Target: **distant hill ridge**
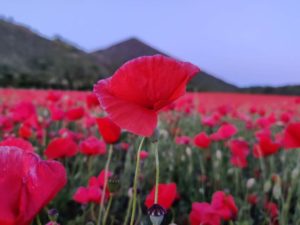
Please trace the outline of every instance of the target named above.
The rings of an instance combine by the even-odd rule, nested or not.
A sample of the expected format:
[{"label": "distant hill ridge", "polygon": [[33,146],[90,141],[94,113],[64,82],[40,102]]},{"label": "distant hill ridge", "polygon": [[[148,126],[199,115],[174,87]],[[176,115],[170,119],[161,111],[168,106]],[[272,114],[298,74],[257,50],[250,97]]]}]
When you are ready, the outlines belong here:
[{"label": "distant hill ridge", "polygon": [[[0,19],[0,86],[5,87],[11,86],[16,87],[58,88],[65,89],[91,89],[94,83],[98,80],[112,75],[121,65],[127,61],[140,56],[157,54],[168,55],[163,52],[156,49],[135,38],[130,38],[107,48],[88,53],[71,44],[60,38],[52,40],[45,38],[28,28],[10,21]],[[189,90],[198,91],[207,91],[234,92],[239,91],[261,93],[270,90],[259,87],[243,89],[237,87],[213,76],[202,70],[190,83]],[[281,89],[274,88],[270,91],[277,94],[284,93],[300,94],[299,88],[289,87]]]}]

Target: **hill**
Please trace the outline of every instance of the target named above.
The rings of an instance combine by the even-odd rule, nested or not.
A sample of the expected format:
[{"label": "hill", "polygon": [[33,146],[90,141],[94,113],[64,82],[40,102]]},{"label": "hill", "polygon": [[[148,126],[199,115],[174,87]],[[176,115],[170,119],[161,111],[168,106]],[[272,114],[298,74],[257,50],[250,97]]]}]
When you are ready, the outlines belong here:
[{"label": "hill", "polygon": [[[112,75],[121,65],[127,61],[140,56],[157,54],[168,55],[135,38],[131,38],[111,46],[107,48],[88,53],[60,38],[48,39],[26,27],[6,20],[0,19],[0,86],[5,87],[9,86],[16,87],[56,88],[65,89],[91,89],[92,85],[98,80]],[[189,84],[188,89],[194,91],[242,92],[252,93],[281,94],[300,95],[300,86],[268,87],[259,87],[239,88],[222,80],[215,77],[202,70]]]},{"label": "hill", "polygon": [[[121,65],[127,61],[140,56],[146,55],[151,55],[160,54],[168,56],[168,54],[162,52],[154,48],[135,38],[132,38],[116,44],[105,49],[96,51],[91,53],[101,65],[105,65],[110,74],[113,74]],[[216,91],[233,92],[239,89],[235,86],[227,83],[203,71],[201,71],[190,83],[188,89],[198,91]]]},{"label": "hill", "polygon": [[7,86],[30,87],[38,87],[69,88],[74,89],[90,87],[93,82],[101,77],[99,75],[108,73],[104,67],[95,62],[93,58],[86,53],[75,47],[59,39],[51,40],[45,38],[30,30],[29,28],[0,19],[0,84]]}]

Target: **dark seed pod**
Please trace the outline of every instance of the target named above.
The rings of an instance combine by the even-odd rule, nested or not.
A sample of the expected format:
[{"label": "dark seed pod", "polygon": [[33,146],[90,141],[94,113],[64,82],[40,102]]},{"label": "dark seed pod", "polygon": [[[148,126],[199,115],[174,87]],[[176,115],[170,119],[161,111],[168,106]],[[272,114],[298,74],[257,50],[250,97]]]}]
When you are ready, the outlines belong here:
[{"label": "dark seed pod", "polygon": [[155,204],[153,205],[149,208],[147,212],[153,225],[160,225],[162,222],[167,212],[166,211],[164,208],[157,204]]},{"label": "dark seed pod", "polygon": [[117,176],[113,176],[109,178],[108,181],[108,187],[110,192],[113,193],[117,192],[120,188],[121,187],[120,185],[120,181],[118,177]]}]

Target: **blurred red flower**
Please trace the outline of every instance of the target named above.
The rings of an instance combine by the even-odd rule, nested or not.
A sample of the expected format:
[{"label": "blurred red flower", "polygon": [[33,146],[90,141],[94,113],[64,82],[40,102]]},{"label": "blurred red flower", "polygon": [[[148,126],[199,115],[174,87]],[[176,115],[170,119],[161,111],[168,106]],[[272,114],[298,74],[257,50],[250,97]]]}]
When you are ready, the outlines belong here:
[{"label": "blurred red flower", "polygon": [[160,55],[146,56],[137,58],[126,63],[118,69],[112,77],[99,81],[94,87],[94,92],[97,96],[103,109],[107,112],[110,118],[121,127],[135,134],[143,136],[151,136],[157,125],[157,112],[177,99],[185,93],[186,85],[189,80],[200,70],[197,67],[189,63],[182,62]]},{"label": "blurred red flower", "polygon": [[29,139],[32,135],[32,131],[31,127],[25,124],[21,124],[21,125],[18,131],[19,136],[25,139]]},{"label": "blurred red flower", "polygon": [[256,205],[258,201],[258,198],[256,194],[251,194],[247,195],[247,202],[252,205]]},{"label": "blurred red flower", "polygon": [[276,203],[272,202],[266,202],[264,206],[266,210],[267,213],[271,219],[271,224],[269,225],[279,225],[278,219],[279,213],[278,207]]},{"label": "blurred red flower", "polygon": [[210,136],[211,140],[218,141],[220,141],[225,140],[230,138],[236,134],[238,130],[235,125],[228,123],[224,123],[226,124],[222,124],[217,131]]},{"label": "blurred red flower", "polygon": [[18,122],[22,122],[27,119],[31,117],[32,116],[36,116],[36,107],[30,102],[22,101],[14,106],[11,111],[12,111],[12,117],[14,121]]},{"label": "blurred red flower", "polygon": [[247,165],[247,156],[249,155],[250,151],[249,146],[247,142],[243,140],[231,140],[229,144],[230,152],[231,152],[231,156],[230,160],[231,164],[237,167],[241,168],[245,168]]},{"label": "blurred red flower", "polygon": [[238,211],[238,209],[235,203],[234,199],[231,195],[227,195],[227,194],[221,191],[218,191],[213,194],[211,205],[217,212],[221,217],[222,219],[226,221],[233,220],[237,217]]},{"label": "blurred red flower", "polygon": [[91,187],[80,187],[78,188],[73,196],[73,200],[81,204],[94,203],[99,204],[101,199],[102,193],[101,189],[98,187],[93,186]]},{"label": "blurred red flower", "polygon": [[45,161],[40,159],[39,156],[33,153],[25,151],[17,147],[9,146],[0,146],[0,163],[1,167],[0,174],[0,191],[1,195],[0,208],[0,225],[26,225],[30,224],[36,215],[44,206],[48,204],[63,187],[66,183],[66,172],[64,168],[60,163],[53,161]]},{"label": "blurred red flower", "polygon": [[[177,196],[177,187],[175,183],[171,183],[167,184],[159,184],[158,189],[158,204],[166,209],[168,209],[171,207]],[[145,201],[145,205],[149,208],[154,204],[155,192],[155,185],[147,196]]]},{"label": "blurred red flower", "polygon": [[34,149],[31,143],[21,138],[10,137],[0,142],[0,146],[14,146],[19,148],[25,151],[29,152],[33,152],[34,150]]},{"label": "blurred red flower", "polygon": [[280,147],[280,144],[272,141],[271,137],[263,136],[261,136],[258,143],[254,145],[253,150],[253,155],[257,158],[266,157],[273,154],[277,153]]},{"label": "blurred red flower", "polygon": [[98,98],[97,97],[94,93],[89,93],[88,95],[87,93],[86,99],[86,103],[88,108],[92,108],[100,105],[99,102]]},{"label": "blurred red flower", "polygon": [[63,120],[65,116],[65,112],[60,108],[57,106],[51,106],[48,108],[51,116],[51,120],[54,121],[59,121]]},{"label": "blurred red flower", "polygon": [[215,209],[208,203],[202,203],[196,202],[192,204],[192,210],[189,216],[190,221],[191,225],[198,225],[202,224],[207,225],[220,225],[221,223],[221,218]]},{"label": "blurred red flower", "polygon": [[148,158],[149,154],[147,151],[142,150],[140,153],[140,157],[142,161],[143,160],[147,158]]},{"label": "blurred red flower", "polygon": [[71,157],[77,154],[78,148],[77,144],[69,137],[62,137],[60,138],[55,138],[48,144],[47,148],[44,153],[47,157],[49,159],[53,159],[67,157]]},{"label": "blurred red flower", "polygon": [[191,140],[191,138],[187,136],[179,136],[175,138],[175,143],[179,145],[186,145],[190,144]]},{"label": "blurred red flower", "polygon": [[[89,179],[87,187],[79,187],[76,191],[73,196],[73,200],[81,204],[94,203],[95,203],[99,204],[103,195],[103,189],[105,178],[105,174],[107,174],[107,182],[112,173],[109,171],[102,170],[97,178],[94,176]],[[109,199],[110,193],[108,187],[106,189],[105,200]]]},{"label": "blurred red flower", "polygon": [[293,123],[289,124],[285,130],[283,138],[283,144],[285,149],[298,148],[300,147],[300,122],[295,122],[297,123]]},{"label": "blurred red flower", "polygon": [[194,137],[194,143],[197,147],[202,148],[208,148],[210,146],[211,142],[210,138],[208,136],[205,132],[202,132],[198,134]]},{"label": "blurred red flower", "polygon": [[83,107],[75,107],[77,108],[73,108],[69,110],[66,112],[66,116],[67,120],[71,121],[75,121],[80,119],[84,116],[84,112],[85,112]]},{"label": "blurred red flower", "polygon": [[106,153],[106,144],[102,141],[93,136],[91,136],[80,143],[80,152],[87,155],[102,155]]},{"label": "blurred red flower", "polygon": [[102,136],[105,142],[109,144],[113,144],[117,142],[120,138],[121,134],[121,130],[119,126],[115,124],[112,120],[107,117],[103,117],[105,118],[97,118],[96,120],[98,127],[99,132]]}]

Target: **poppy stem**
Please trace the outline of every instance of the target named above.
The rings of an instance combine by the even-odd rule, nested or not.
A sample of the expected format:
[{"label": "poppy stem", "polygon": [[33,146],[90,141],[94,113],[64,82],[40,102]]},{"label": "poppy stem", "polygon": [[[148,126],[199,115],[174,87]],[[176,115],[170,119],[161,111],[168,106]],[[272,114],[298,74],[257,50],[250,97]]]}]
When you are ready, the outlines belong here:
[{"label": "poppy stem", "polygon": [[109,199],[108,205],[106,210],[105,213],[103,221],[103,225],[106,225],[107,217],[108,217],[112,202],[113,196],[111,195]]},{"label": "poppy stem", "polygon": [[160,172],[159,167],[159,162],[158,147],[158,142],[156,142],[155,145],[155,155],[156,169],[156,173],[155,188],[155,193],[154,204],[157,204],[158,202],[158,194],[159,180],[159,176]]},{"label": "poppy stem", "polygon": [[142,148],[145,138],[144,136],[141,140],[141,141],[138,148],[137,155],[136,165],[135,172],[133,188],[133,201],[131,217],[130,221],[130,225],[133,225],[134,223],[136,209],[137,195],[137,186],[139,173],[140,161],[140,152]]},{"label": "poppy stem", "polygon": [[107,186],[108,172],[111,159],[112,155],[113,147],[112,143],[109,148],[108,157],[107,161],[106,162],[104,176],[103,195],[102,193],[101,199],[99,211],[98,216],[98,220],[97,224],[100,225],[101,225],[102,214],[104,205],[106,190]]},{"label": "poppy stem", "polygon": [[128,223],[130,212],[132,205],[132,197],[130,197],[127,210],[126,213],[125,220],[123,224],[123,225],[127,225]]},{"label": "poppy stem", "polygon": [[36,216],[36,221],[38,225],[42,225],[39,215]]}]

